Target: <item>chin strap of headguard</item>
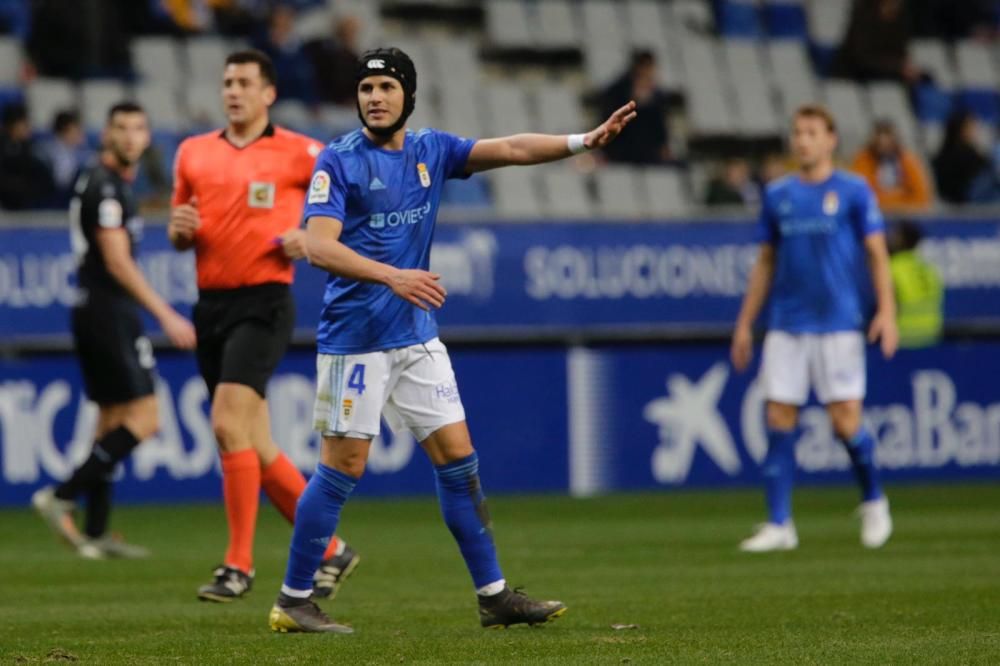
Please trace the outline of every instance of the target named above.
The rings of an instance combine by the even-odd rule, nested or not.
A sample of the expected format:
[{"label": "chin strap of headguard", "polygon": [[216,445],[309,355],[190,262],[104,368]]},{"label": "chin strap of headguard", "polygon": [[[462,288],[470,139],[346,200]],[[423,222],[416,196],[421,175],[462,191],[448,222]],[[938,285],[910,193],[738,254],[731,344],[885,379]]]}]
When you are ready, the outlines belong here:
[{"label": "chin strap of headguard", "polygon": [[358,115],[363,125],[372,133],[381,136],[391,136],[403,127],[415,108],[416,74],[414,63],[405,52],[393,47],[368,50],[359,57],[356,75],[356,87],[365,77],[381,75],[395,78],[403,88],[404,96],[404,108],[398,120],[391,126],[383,128],[370,127],[366,121],[364,112],[358,103]]}]

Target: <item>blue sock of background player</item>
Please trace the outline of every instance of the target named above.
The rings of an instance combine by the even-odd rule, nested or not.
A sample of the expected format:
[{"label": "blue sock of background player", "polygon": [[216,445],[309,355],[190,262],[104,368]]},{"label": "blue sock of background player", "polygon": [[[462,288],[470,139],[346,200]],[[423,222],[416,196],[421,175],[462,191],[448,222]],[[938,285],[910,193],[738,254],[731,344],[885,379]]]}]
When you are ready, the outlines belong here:
[{"label": "blue sock of background player", "polygon": [[768,450],[762,466],[762,473],[765,483],[765,492],[769,518],[769,522],[782,525],[791,519],[791,504],[792,490],[795,468],[795,444],[798,434],[797,430],[784,431],[769,429],[767,434],[768,438]]},{"label": "blue sock of background player", "polygon": [[[445,521],[456,540],[478,592],[487,594],[502,591],[505,583],[498,564],[483,493],[479,482],[477,453],[435,468],[440,505]],[[311,594],[313,575],[320,563],[329,537],[337,529],[341,509],[357,483],[357,479],[320,463],[298,502],[292,543],[282,593],[294,598],[306,598]]]},{"label": "blue sock of background player", "polygon": [[883,496],[878,470],[875,464],[874,457],[876,442],[870,431],[862,425],[856,434],[849,439],[840,440],[845,447],[851,460],[853,469],[861,490],[862,498],[865,502],[878,499]]}]

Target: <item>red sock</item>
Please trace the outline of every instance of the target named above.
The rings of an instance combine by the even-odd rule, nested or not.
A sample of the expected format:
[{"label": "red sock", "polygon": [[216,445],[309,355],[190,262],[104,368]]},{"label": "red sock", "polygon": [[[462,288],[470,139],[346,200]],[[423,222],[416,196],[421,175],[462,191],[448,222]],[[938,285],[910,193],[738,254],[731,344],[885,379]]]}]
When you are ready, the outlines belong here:
[{"label": "red sock", "polygon": [[265,493],[275,507],[289,522],[293,524],[297,501],[307,485],[303,475],[284,453],[279,453],[272,463],[263,468],[261,475],[261,482]]},{"label": "red sock", "polygon": [[261,483],[260,462],[256,452],[251,448],[237,452],[221,454],[223,477],[223,491],[229,530],[229,542],[225,557],[225,564],[239,569],[245,572],[251,572],[253,563],[253,546]]},{"label": "red sock", "polygon": [[[262,470],[261,481],[265,493],[275,507],[290,523],[294,523],[295,512],[298,499],[306,487],[306,481],[303,475],[285,454],[281,452],[274,461]],[[335,555],[339,548],[340,542],[339,537],[333,536],[323,557],[324,561]]]}]

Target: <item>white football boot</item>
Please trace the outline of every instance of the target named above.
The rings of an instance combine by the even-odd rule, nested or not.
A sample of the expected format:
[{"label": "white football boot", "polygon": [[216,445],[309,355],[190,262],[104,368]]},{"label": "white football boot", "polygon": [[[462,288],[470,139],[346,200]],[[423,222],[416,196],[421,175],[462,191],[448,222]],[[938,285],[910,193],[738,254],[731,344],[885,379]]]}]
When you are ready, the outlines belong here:
[{"label": "white football boot", "polygon": [[863,502],[858,509],[862,524],[861,529],[861,542],[867,548],[875,549],[883,546],[889,539],[893,530],[893,526],[887,498],[884,496],[877,499]]},{"label": "white football boot", "polygon": [[783,524],[765,523],[758,526],[754,534],[740,543],[739,549],[744,552],[765,552],[794,550],[798,545],[798,539],[796,530],[793,522],[790,520]]}]

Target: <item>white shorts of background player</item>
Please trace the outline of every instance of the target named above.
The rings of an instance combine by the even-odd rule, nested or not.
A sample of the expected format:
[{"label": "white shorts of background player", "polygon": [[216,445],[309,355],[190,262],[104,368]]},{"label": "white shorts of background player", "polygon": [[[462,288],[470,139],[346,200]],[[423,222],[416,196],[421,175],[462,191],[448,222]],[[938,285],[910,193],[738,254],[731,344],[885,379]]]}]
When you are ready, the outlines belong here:
[{"label": "white shorts of background player", "polygon": [[808,400],[810,387],[815,391],[818,401],[824,405],[844,401],[863,400],[866,390],[865,340],[861,332],[849,331],[817,334],[770,331],[765,337],[759,378],[769,401],[802,407]]}]

